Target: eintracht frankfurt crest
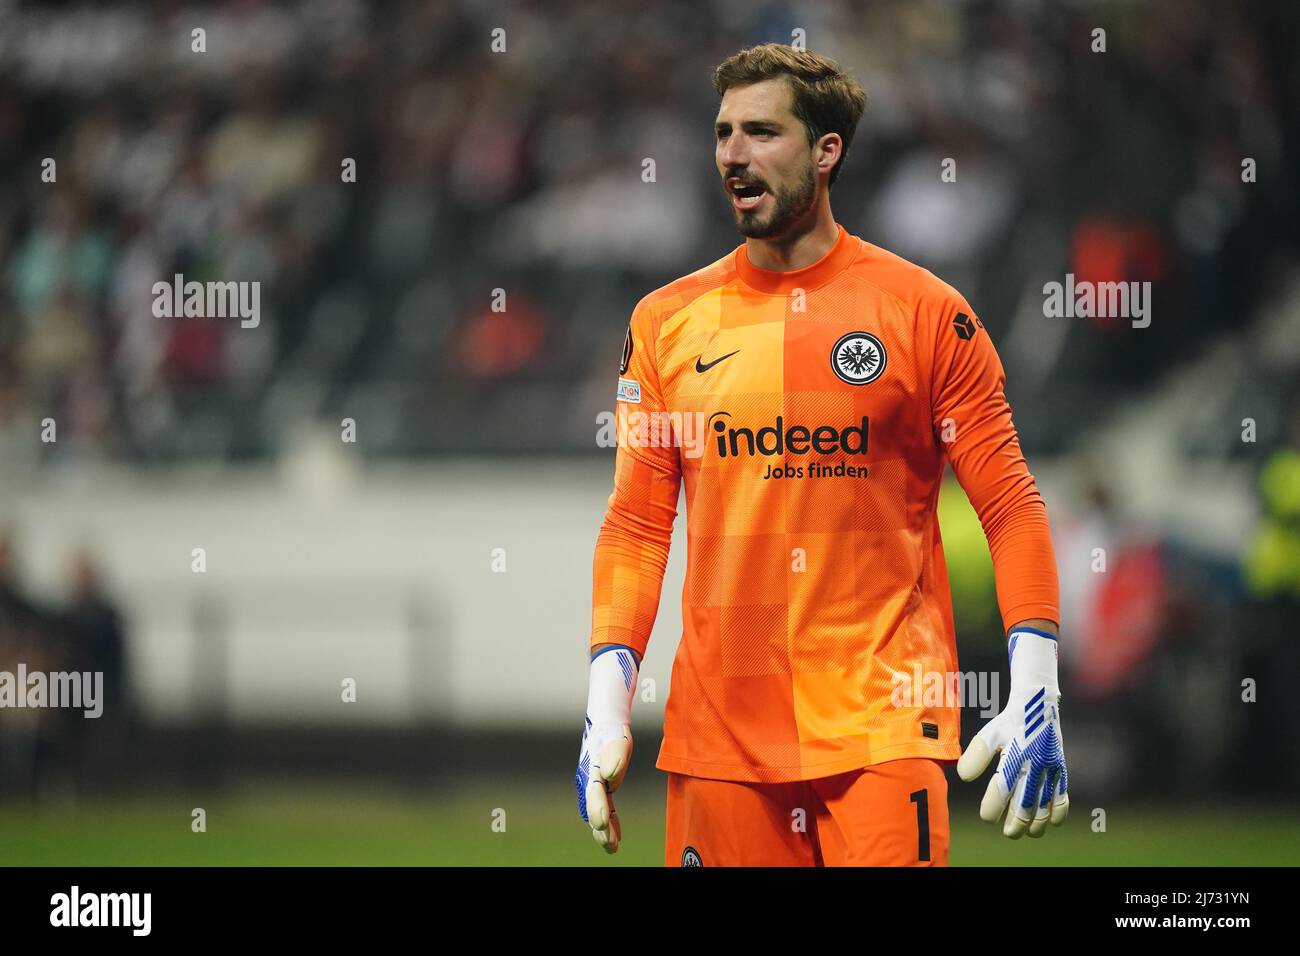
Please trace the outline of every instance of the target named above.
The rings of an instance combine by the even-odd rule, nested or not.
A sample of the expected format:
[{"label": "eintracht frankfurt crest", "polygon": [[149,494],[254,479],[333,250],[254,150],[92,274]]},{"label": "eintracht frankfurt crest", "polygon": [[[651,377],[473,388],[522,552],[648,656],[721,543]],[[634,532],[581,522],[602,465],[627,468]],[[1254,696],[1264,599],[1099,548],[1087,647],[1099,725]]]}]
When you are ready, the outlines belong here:
[{"label": "eintracht frankfurt crest", "polygon": [[844,381],[854,385],[862,385],[873,381],[881,375],[886,365],[887,358],[885,350],[880,340],[870,333],[858,331],[845,334],[836,342],[831,354],[831,366],[836,375]]}]

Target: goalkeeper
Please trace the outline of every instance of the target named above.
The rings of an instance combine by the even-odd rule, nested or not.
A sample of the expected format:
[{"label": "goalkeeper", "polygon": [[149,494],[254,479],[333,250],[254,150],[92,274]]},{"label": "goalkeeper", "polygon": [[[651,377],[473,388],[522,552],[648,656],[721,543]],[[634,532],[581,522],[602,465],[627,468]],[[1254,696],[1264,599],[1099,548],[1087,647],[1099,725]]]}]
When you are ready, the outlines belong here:
[{"label": "goalkeeper", "polygon": [[[1010,837],[1039,836],[1069,809],[1057,675],[1058,587],[1046,509],[1020,448],[998,355],[979,317],[961,294],[922,268],[849,233],[831,214],[830,194],[866,102],[860,85],[819,54],[769,43],[742,51],[716,68],[715,170],[743,244],[725,257],[640,299],[631,316],[617,383],[618,444],[612,492],[595,547],[589,695],[576,779],[579,812],[606,851],[617,851],[623,832],[613,799],[631,759],[630,713],[639,671],[657,613],[679,493],[685,490],[687,561],[682,620],[657,767],[667,773],[666,865],[946,865],[949,847],[946,764],[973,781],[998,757],[980,812]],[[979,516],[992,556],[1012,678],[1009,703],[961,752],[959,702],[893,692],[918,669],[947,687],[957,671],[954,623],[935,502],[949,465]]]}]

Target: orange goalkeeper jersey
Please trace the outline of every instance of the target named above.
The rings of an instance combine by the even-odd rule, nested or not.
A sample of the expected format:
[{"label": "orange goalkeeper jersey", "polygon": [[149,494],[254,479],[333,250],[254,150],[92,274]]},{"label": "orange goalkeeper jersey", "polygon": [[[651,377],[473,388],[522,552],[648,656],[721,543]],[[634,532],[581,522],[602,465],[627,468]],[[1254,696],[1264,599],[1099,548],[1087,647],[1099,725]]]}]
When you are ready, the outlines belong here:
[{"label": "orange goalkeeper jersey", "polygon": [[750,264],[745,247],[642,298],[631,316],[617,387],[618,445],[613,489],[595,549],[592,644],[623,643],[643,655],[655,620],[679,494],[684,482],[688,546],[680,641],[672,671],[659,769],[695,776],[766,783],[813,779],[901,757],[958,758],[960,709],[950,693],[957,663],[950,594],[936,513],[940,483],[948,460],[979,516],[993,556],[999,602],[1007,627],[1031,617],[1059,621],[1056,569],[1044,505],[1021,452],[1004,391],[1004,373],[988,334],[961,295],[927,271],[838,228],[838,240],[825,258],[803,269],[775,273]]}]

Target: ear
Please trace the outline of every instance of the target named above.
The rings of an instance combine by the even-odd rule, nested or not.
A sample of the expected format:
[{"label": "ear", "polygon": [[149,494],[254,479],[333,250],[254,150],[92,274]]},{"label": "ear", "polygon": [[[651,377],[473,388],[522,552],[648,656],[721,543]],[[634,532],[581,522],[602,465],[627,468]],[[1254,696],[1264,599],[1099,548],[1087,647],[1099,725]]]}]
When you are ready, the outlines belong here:
[{"label": "ear", "polygon": [[843,152],[843,141],[840,134],[832,132],[823,135],[815,144],[814,161],[819,171],[829,174],[841,157]]}]

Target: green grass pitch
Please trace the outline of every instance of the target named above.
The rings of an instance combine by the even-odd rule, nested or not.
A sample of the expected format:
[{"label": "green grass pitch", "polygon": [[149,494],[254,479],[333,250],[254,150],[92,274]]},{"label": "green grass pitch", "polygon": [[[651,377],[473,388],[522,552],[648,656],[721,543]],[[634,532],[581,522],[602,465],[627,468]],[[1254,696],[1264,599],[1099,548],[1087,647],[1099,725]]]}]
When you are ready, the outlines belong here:
[{"label": "green grass pitch", "polygon": [[[0,805],[0,861],[5,865],[96,866],[119,865],[395,865],[510,866],[559,865],[659,866],[663,860],[664,796],[651,787],[620,796],[618,803],[624,830],[624,845],[615,856],[604,855],[578,817],[571,789],[513,782],[424,796],[316,791],[302,783],[288,789],[249,790],[204,804],[182,794],[39,808]],[[1119,865],[1123,866],[1294,865],[1300,863],[1300,819],[1286,808],[1205,807],[1201,808],[1107,807],[1106,832],[1093,832],[1090,809],[1074,804],[1067,824],[1038,840],[1009,841],[964,808],[953,808],[951,865]],[[206,811],[206,833],[191,832],[191,813],[196,804]]]}]

